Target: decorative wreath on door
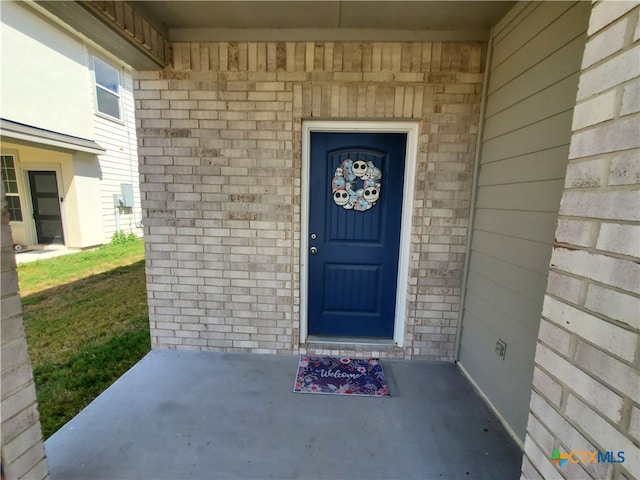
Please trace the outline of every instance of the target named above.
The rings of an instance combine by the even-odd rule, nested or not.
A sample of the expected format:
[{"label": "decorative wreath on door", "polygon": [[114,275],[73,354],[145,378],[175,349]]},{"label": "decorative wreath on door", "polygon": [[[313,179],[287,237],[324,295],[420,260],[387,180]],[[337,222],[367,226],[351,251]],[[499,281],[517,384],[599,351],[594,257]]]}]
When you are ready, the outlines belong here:
[{"label": "decorative wreath on door", "polygon": [[372,161],[354,160],[348,158],[343,161],[340,166],[336,168],[332,182],[333,199],[336,204],[348,210],[365,211],[371,208],[379,200],[381,193],[381,188],[382,172]]}]

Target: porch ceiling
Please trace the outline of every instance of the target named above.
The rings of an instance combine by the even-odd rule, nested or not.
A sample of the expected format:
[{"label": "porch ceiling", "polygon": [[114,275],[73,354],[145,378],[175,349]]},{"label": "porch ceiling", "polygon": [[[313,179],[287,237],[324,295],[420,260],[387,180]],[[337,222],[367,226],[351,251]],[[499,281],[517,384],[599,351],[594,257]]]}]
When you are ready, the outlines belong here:
[{"label": "porch ceiling", "polygon": [[447,32],[450,38],[455,31],[464,41],[473,38],[484,39],[489,30],[516,2],[498,1],[327,1],[167,1],[147,0],[134,2],[135,8],[156,24],[167,28],[170,41],[237,40],[336,40],[347,39],[370,40],[397,40],[418,38],[417,32]]},{"label": "porch ceiling", "polygon": [[486,41],[492,28],[516,2],[509,1],[347,0],[295,0],[171,1],[157,0],[123,1],[119,0],[101,1],[90,0],[68,1],[36,0],[26,3],[41,13],[54,16],[136,69],[142,70],[163,68],[170,63],[170,42],[245,41],[404,41]]}]

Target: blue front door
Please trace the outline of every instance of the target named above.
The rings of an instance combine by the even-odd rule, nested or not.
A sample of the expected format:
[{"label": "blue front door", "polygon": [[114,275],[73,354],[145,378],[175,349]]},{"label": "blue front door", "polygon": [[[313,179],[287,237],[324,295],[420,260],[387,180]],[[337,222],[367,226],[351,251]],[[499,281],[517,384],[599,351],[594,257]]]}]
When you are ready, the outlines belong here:
[{"label": "blue front door", "polygon": [[308,241],[308,328],[309,335],[393,339],[403,194],[403,186],[407,135],[399,133],[335,133],[313,132],[311,136],[310,181],[310,203]]}]

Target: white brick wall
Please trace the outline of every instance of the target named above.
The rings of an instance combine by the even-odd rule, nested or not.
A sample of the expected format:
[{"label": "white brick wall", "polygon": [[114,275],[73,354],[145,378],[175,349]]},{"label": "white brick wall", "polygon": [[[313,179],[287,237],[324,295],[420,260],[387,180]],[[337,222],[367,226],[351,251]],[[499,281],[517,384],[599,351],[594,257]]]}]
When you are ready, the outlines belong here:
[{"label": "white brick wall", "polygon": [[[640,173],[640,152],[638,87],[640,83],[639,2],[601,1],[594,3],[573,122],[573,134],[565,186],[539,336],[525,452],[522,468],[522,478],[574,478],[588,476],[595,478],[637,478],[640,473],[640,370]],[[624,463],[567,463],[561,469],[549,459],[555,447],[563,453],[578,451],[624,452]]]},{"label": "white brick wall", "polygon": [[[154,348],[188,348],[259,352],[319,352],[453,360],[471,192],[472,173],[482,89],[484,45],[476,43],[229,43],[174,43],[174,64],[163,72],[137,72],[135,87],[143,207],[145,216],[150,314]],[[340,119],[412,119],[419,122],[420,132],[414,205],[405,348],[389,347],[300,346],[299,275],[302,120],[309,118]]]},{"label": "white brick wall", "polygon": [[23,324],[21,302],[18,293],[18,283],[9,222],[3,186],[0,191],[2,213],[1,232],[1,326],[0,330],[1,344],[1,376],[0,435],[2,476],[3,480],[25,479],[36,480],[48,478],[48,471],[38,413],[31,364],[28,353]]}]

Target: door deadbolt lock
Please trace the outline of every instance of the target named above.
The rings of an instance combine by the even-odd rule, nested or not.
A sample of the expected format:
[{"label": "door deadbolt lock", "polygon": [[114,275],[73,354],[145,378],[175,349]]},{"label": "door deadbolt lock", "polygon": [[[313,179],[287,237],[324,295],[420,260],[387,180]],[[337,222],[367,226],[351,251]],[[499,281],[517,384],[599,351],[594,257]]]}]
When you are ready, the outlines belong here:
[{"label": "door deadbolt lock", "polygon": [[311,233],[310,236],[310,238],[314,240],[317,239],[317,234],[315,233]]},{"label": "door deadbolt lock", "polygon": [[309,252],[311,255],[315,255],[317,252],[318,251],[316,247],[314,246],[310,248]]}]

